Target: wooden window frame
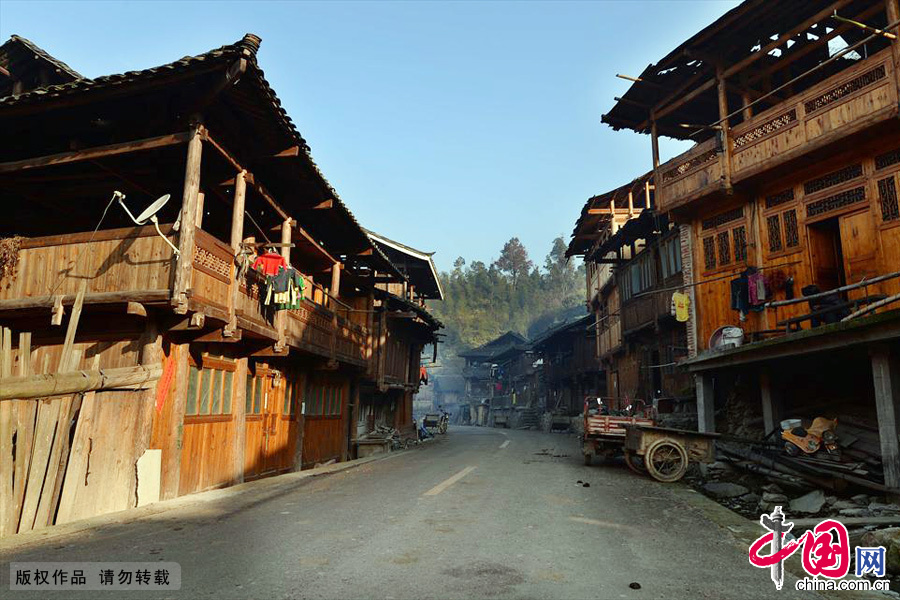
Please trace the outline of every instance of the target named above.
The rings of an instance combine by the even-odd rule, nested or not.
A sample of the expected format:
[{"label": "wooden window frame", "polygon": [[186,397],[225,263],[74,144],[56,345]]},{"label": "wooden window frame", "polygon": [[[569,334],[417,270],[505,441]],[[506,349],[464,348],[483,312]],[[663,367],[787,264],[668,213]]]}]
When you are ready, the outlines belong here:
[{"label": "wooden window frame", "polygon": [[[766,208],[766,194],[762,195],[759,200],[759,206],[761,210],[760,231],[762,254],[765,260],[787,257],[802,252],[806,249],[804,229],[805,221],[802,217],[805,207],[802,184],[800,190],[794,189],[793,199],[789,201],[780,203],[770,208]],[[772,217],[778,217],[781,249],[774,251],[770,250],[768,220]],[[787,246],[787,231],[785,214],[794,210],[797,227],[797,244],[793,246]]]},{"label": "wooden window frame", "polygon": [[[701,220],[697,225],[698,233],[697,237],[699,241],[697,250],[700,254],[698,264],[701,268],[701,275],[706,276],[746,268],[749,264],[749,250],[753,245],[753,239],[754,233],[749,221],[746,208],[742,207],[743,215],[738,219],[731,220],[716,227],[710,227],[703,229]],[[745,235],[744,259],[739,261],[735,260],[734,244],[735,236],[734,230],[744,227]],[[716,262],[715,267],[709,268],[706,262],[705,240],[712,237]],[[728,239],[729,263],[720,263],[720,243],[719,239],[721,234],[726,234]],[[704,221],[708,221],[716,217],[704,219]]]},{"label": "wooden window frame", "polygon": [[[196,397],[193,402],[196,412],[189,412],[192,403],[190,398],[186,398],[184,424],[208,422],[224,422],[231,421],[234,417],[235,381],[235,374],[237,370],[237,361],[205,355],[199,356],[199,364],[191,354],[188,358],[189,365],[188,386],[185,394],[190,394],[192,389]],[[211,382],[207,407],[208,412],[202,414],[202,400],[204,385],[207,380]],[[229,379],[227,373],[230,373],[230,398],[226,400],[225,392]],[[212,412],[215,399],[218,395],[218,412]],[[194,377],[196,372],[196,383],[190,384]],[[228,412],[224,412],[227,404]]]}]

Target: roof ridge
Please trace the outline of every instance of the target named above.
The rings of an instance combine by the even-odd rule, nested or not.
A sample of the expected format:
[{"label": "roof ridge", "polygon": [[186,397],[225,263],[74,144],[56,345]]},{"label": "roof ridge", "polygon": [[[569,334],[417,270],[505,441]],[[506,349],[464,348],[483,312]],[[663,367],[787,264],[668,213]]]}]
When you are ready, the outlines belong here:
[{"label": "roof ridge", "polygon": [[34,53],[76,79],[88,79],[64,62],[56,58],[30,40],[22,36],[16,34],[12,34],[8,42],[13,41],[21,43]]}]

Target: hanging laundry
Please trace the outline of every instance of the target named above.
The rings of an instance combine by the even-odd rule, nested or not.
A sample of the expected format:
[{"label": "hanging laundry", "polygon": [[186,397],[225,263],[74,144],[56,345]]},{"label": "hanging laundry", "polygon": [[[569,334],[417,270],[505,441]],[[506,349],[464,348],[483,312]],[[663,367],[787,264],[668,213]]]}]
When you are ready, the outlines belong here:
[{"label": "hanging laundry", "polygon": [[261,271],[264,275],[271,276],[275,276],[279,273],[279,268],[287,268],[288,266],[284,257],[278,253],[269,251],[259,256],[254,262],[251,268]]},{"label": "hanging laundry", "polygon": [[765,303],[767,296],[765,278],[762,273],[754,270],[756,272],[748,273],[748,282],[749,302],[751,306],[758,306]]},{"label": "hanging laundry", "polygon": [[675,313],[676,321],[681,322],[687,322],[690,317],[690,297],[686,294],[679,292],[675,292],[672,297],[672,302],[675,308]]},{"label": "hanging laundry", "polygon": [[740,321],[745,321],[747,312],[749,311],[749,294],[747,277],[743,275],[733,280],[730,283],[731,308],[740,312]]},{"label": "hanging laundry", "polygon": [[279,267],[277,274],[266,277],[266,291],[263,304],[267,306],[273,306],[275,310],[286,310],[299,308],[305,286],[305,281],[295,269]]}]

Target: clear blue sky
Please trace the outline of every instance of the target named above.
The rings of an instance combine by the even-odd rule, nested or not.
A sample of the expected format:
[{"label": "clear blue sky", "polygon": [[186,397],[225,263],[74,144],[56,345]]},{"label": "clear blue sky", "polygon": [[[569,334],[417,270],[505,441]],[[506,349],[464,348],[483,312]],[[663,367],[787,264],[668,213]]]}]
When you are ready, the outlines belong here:
[{"label": "clear blue sky", "polygon": [[[435,251],[439,268],[447,269],[460,254],[467,260],[493,261],[506,240],[517,235],[540,264],[556,235],[568,237],[586,198],[627,182],[650,168],[650,138],[627,132],[614,132],[598,121],[629,84],[614,74],[636,74],[734,5],[735,1],[603,2],[54,2],[1,0],[0,35],[21,34],[88,77],[154,66],[239,40],[246,31],[263,37],[258,62],[311,148],[316,161],[364,226],[423,250]],[[675,155],[682,148],[675,142],[663,145],[663,155]]]}]

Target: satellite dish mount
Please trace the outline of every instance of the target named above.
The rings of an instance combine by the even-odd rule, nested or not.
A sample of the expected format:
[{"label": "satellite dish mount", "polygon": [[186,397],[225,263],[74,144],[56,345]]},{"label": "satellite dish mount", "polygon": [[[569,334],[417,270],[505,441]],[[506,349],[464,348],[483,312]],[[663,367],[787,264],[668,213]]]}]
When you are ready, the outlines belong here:
[{"label": "satellite dish mount", "polygon": [[114,196],[131,219],[138,225],[144,225],[148,220],[153,223],[157,232],[168,245],[172,248],[177,256],[179,251],[160,230],[156,215],[168,201],[170,197],[169,193],[161,196],[136,217],[130,211],[124,202],[125,195],[118,191],[114,191]]}]

